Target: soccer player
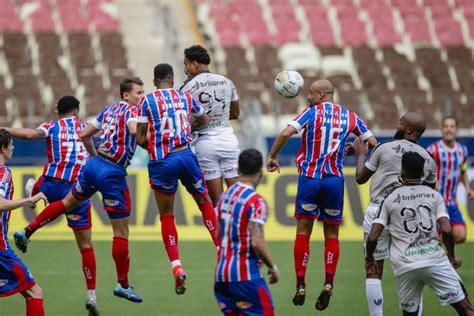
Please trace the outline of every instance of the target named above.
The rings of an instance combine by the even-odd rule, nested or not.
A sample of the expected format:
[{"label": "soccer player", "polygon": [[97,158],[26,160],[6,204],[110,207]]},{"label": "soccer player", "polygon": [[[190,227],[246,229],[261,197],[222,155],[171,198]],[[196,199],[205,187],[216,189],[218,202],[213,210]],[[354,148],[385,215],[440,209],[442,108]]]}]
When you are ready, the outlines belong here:
[{"label": "soccer player", "polygon": [[36,284],[31,274],[23,262],[13,251],[10,246],[8,239],[8,228],[10,216],[10,212],[18,208],[35,203],[41,200],[48,201],[42,192],[38,193],[31,197],[16,200],[12,200],[14,188],[12,178],[12,174],[9,168],[5,166],[5,162],[12,159],[14,146],[11,136],[5,129],[0,129],[0,229],[0,297],[4,297],[13,295],[20,292],[26,301],[26,316],[43,316],[44,314],[42,289]]},{"label": "soccer player", "polygon": [[[32,195],[42,191],[50,203],[61,200],[68,194],[77,178],[81,169],[87,158],[87,152],[80,138],[80,134],[87,125],[78,119],[79,107],[80,102],[74,96],[64,96],[58,100],[57,106],[58,120],[41,124],[37,129],[23,128],[5,128],[15,138],[30,140],[45,139],[47,147],[48,164],[43,168],[43,174],[34,185]],[[67,219],[68,225],[73,231],[77,244],[82,256],[82,268],[86,281],[87,293],[86,308],[91,311],[91,315],[99,315],[95,294],[96,282],[96,261],[91,238],[91,217],[90,211],[91,205],[89,200],[85,200],[78,208],[73,209],[65,214]],[[27,187],[31,180],[34,184],[34,179],[28,179]]]},{"label": "soccer player", "polygon": [[[384,229],[388,224],[391,238],[390,251],[390,261],[397,280],[397,289],[401,308],[404,315],[417,315],[424,285],[428,285],[435,293],[442,305],[450,304],[455,308],[459,315],[474,315],[474,310],[466,298],[467,294],[462,283],[454,269],[460,266],[461,260],[454,255],[454,241],[448,215],[445,208],[443,199],[440,194],[423,183],[425,158],[416,152],[407,151],[403,154],[401,164],[401,176],[403,185],[393,190],[381,201],[380,208],[373,222],[366,244],[367,258],[366,267],[367,273],[378,270],[379,266],[374,256],[378,240]],[[443,242],[447,251],[447,257],[440,243],[437,225],[441,227]]]},{"label": "soccer player", "polygon": [[197,128],[196,138],[193,142],[195,152],[204,175],[212,202],[215,207],[223,190],[223,178],[228,188],[237,181],[237,161],[240,150],[238,140],[233,131],[230,120],[238,119],[240,111],[240,101],[234,83],[229,79],[221,75],[209,72],[210,57],[206,49],[198,45],[194,45],[184,50],[184,67],[188,79],[179,90],[190,92],[203,107],[209,118],[208,124]]},{"label": "soccer player", "polygon": [[[154,69],[154,85],[158,88],[155,92],[147,94],[141,103],[137,129],[137,140],[140,145],[147,148],[150,156],[148,168],[150,184],[154,192],[160,216],[162,238],[170,261],[175,282],[175,291],[178,296],[186,292],[186,273],[181,264],[178,248],[178,235],[173,215],[174,199],[179,179],[193,197],[201,211],[203,220],[216,246],[219,244],[216,235],[216,216],[196,157],[189,147],[191,128],[190,118],[194,117],[197,124],[207,124],[208,118],[203,109],[196,101],[189,92],[183,92],[173,88],[174,80],[173,68],[168,64],[159,64]],[[149,140],[146,139],[149,132]]]},{"label": "soccer player", "polygon": [[241,152],[238,161],[239,180],[234,184],[223,194],[219,202],[218,207],[221,246],[218,252],[218,260],[215,272],[215,283],[214,290],[219,307],[224,315],[274,315],[274,308],[270,292],[260,271],[259,264],[260,259],[267,266],[271,284],[278,282],[279,278],[279,272],[273,260],[264,236],[264,231],[263,227],[268,218],[268,208],[266,202],[256,191],[263,175],[263,159],[261,153],[255,149],[248,149]]},{"label": "soccer player", "polygon": [[442,123],[442,139],[428,146],[427,150],[435,160],[438,168],[437,177],[437,187],[444,199],[449,216],[450,222],[452,226],[455,243],[463,243],[466,239],[466,225],[458,206],[456,198],[458,183],[462,180],[467,192],[468,198],[474,199],[474,192],[470,187],[467,171],[467,165],[468,151],[466,146],[456,141],[458,129],[458,124],[456,118],[452,117],[444,117]]},{"label": "soccer player", "polygon": [[[115,262],[118,281],[113,294],[139,304],[143,300],[137,295],[129,284],[128,277],[130,258],[128,247],[129,219],[131,208],[130,197],[126,179],[127,174],[126,169],[133,157],[136,147],[136,129],[137,107],[144,94],[143,83],[139,78],[128,78],[121,81],[120,88],[121,101],[107,106],[100,112],[97,118],[83,130],[80,136],[90,156],[86,163],[83,167],[76,182],[71,190],[62,200],[52,203],[46,208],[23,230],[16,232],[14,236],[17,247],[22,251],[26,251],[30,236],[38,229],[65,213],[80,206],[83,202],[91,197],[98,191],[102,194],[104,207],[111,221],[113,232],[112,256]],[[92,140],[92,136],[100,131],[98,150],[95,149]]]},{"label": "soccer player", "polygon": [[288,126],[278,135],[268,155],[267,168],[270,172],[279,171],[279,165],[276,156],[291,136],[303,130],[302,141],[302,146],[296,157],[299,176],[295,210],[295,216],[297,223],[296,238],[294,248],[294,258],[297,290],[293,300],[294,305],[303,305],[305,300],[305,277],[307,264],[309,260],[309,241],[315,220],[322,221],[324,226],[325,248],[324,258],[326,275],[323,289],[315,305],[316,309],[323,310],[327,308],[333,288],[333,282],[339,255],[339,227],[342,221],[344,186],[344,180],[342,167],[346,140],[350,133],[360,136],[374,148],[376,140],[363,121],[356,114],[333,102],[334,89],[331,82],[323,79],[314,82],[310,85],[308,98],[309,106],[293,120],[289,122]]},{"label": "soccer player", "polygon": [[[356,139],[353,146],[358,159],[356,170],[356,180],[358,184],[366,183],[370,178],[370,204],[366,212],[363,223],[364,235],[364,240],[366,240],[381,202],[388,191],[401,184],[399,179],[402,155],[409,150],[419,153],[426,161],[423,179],[424,183],[434,188],[436,180],[436,166],[434,161],[426,150],[417,144],[426,127],[426,121],[421,114],[413,112],[407,112],[399,119],[393,141],[380,144],[373,150],[370,158],[366,163],[367,147],[360,139]],[[370,315],[379,316],[383,314],[383,293],[381,283],[383,272],[384,259],[389,258],[389,250],[390,240],[387,229],[379,238],[374,256],[378,266],[378,274],[371,271],[366,276],[366,294]]]}]

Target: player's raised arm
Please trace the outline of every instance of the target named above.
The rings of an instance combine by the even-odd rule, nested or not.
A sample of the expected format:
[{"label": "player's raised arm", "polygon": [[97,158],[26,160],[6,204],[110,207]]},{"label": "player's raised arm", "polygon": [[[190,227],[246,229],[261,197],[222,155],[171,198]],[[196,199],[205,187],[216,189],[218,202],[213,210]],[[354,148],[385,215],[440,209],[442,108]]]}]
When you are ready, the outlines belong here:
[{"label": "player's raised arm", "polygon": [[44,131],[40,129],[22,128],[18,128],[0,127],[0,129],[4,129],[9,132],[12,136],[19,139],[32,140],[38,139],[42,139],[46,136],[45,135]]},{"label": "player's raised arm", "polygon": [[262,224],[250,221],[249,224],[249,230],[251,234],[251,241],[252,247],[255,252],[259,258],[263,261],[265,265],[269,268],[268,273],[270,277],[269,283],[272,284],[278,282],[279,278],[279,273],[270,253],[267,243],[264,237],[263,226]]},{"label": "player's raised arm", "polygon": [[97,152],[94,146],[92,138],[93,135],[100,131],[98,128],[97,128],[92,124],[88,124],[86,128],[84,129],[80,135],[81,140],[90,156],[96,156]]},{"label": "player's raised arm", "polygon": [[357,137],[354,142],[353,145],[354,152],[357,157],[356,173],[355,177],[358,184],[363,184],[367,182],[374,173],[374,171],[369,169],[366,165],[365,159],[368,152],[368,145],[363,141],[361,137]]}]

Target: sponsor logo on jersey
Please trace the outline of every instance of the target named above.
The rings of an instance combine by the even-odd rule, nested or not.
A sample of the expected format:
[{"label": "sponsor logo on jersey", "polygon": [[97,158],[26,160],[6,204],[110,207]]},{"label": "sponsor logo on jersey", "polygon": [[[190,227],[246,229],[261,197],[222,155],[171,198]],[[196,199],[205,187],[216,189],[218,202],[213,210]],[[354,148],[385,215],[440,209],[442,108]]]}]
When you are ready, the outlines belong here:
[{"label": "sponsor logo on jersey", "polygon": [[120,202],[117,200],[108,199],[104,199],[104,203],[109,206],[115,206],[119,205]]},{"label": "sponsor logo on jersey", "polygon": [[318,206],[315,204],[302,204],[301,206],[303,210],[310,212],[316,210]]},{"label": "sponsor logo on jersey", "polygon": [[335,216],[339,215],[341,211],[336,209],[325,209],[325,213],[329,215],[330,216]]},{"label": "sponsor logo on jersey", "polygon": [[405,249],[404,255],[409,257],[412,256],[429,254],[434,253],[441,250],[441,247],[438,245],[434,245],[436,246],[423,247],[419,247],[413,250],[407,249],[406,251]]}]

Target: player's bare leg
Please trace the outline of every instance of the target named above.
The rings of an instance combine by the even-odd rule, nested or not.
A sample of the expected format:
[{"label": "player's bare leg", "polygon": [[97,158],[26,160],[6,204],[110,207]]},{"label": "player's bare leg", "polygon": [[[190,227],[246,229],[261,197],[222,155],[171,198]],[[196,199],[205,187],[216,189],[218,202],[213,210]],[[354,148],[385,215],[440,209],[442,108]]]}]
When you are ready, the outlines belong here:
[{"label": "player's bare leg", "polygon": [[457,244],[464,243],[466,240],[466,226],[464,225],[452,225],[452,231],[455,243]]},{"label": "player's bare leg", "polygon": [[22,292],[20,292],[25,299],[26,303],[26,315],[44,316],[46,314],[44,313],[43,298],[42,289],[36,284],[32,287]]},{"label": "player's bare leg", "polygon": [[41,213],[36,216],[34,220],[23,229],[15,232],[14,237],[15,243],[17,247],[21,252],[26,253],[28,244],[30,236],[38,229],[42,227],[50,222],[54,220],[66,212],[75,208],[79,206],[83,201],[76,200],[72,194],[73,193],[68,193],[62,200],[49,204]]},{"label": "player's bare leg", "polygon": [[294,247],[294,263],[296,278],[296,292],[294,297],[292,301],[295,306],[304,305],[306,293],[305,288],[305,277],[307,265],[309,261],[309,257],[310,253],[309,243],[310,237],[312,233],[314,223],[314,219],[304,218],[297,218],[297,226],[296,237]]},{"label": "player's bare leg", "polygon": [[214,208],[216,207],[220,197],[222,195],[223,191],[223,181],[221,177],[218,178],[209,180],[206,180],[206,185],[208,189],[209,193],[209,196],[212,202],[212,204]]},{"label": "player's bare leg", "polygon": [[99,312],[97,304],[95,289],[96,289],[96,263],[94,251],[91,238],[91,229],[73,229],[77,245],[81,253],[82,259],[82,267],[84,275],[86,282],[87,291],[86,308],[89,312],[89,316],[98,316]]},{"label": "player's bare leg", "polygon": [[112,252],[113,258],[116,266],[117,278],[118,283],[113,292],[114,295],[128,300],[135,303],[140,303],[143,301],[141,297],[136,294],[132,286],[130,286],[128,279],[128,275],[130,263],[130,259],[128,243],[129,229],[129,217],[125,217],[123,218],[111,219],[111,223],[114,237],[113,236]]},{"label": "player's bare leg", "polygon": [[326,309],[329,304],[329,301],[332,294],[334,278],[338,261],[339,255],[339,242],[338,238],[339,232],[339,225],[324,223],[325,251],[324,255],[325,261],[325,267],[326,275],[323,289],[315,304],[315,308],[322,311],[322,310]]},{"label": "player's bare leg", "polygon": [[172,267],[173,275],[175,279],[175,292],[178,296],[184,294],[186,290],[186,273],[180,261],[178,243],[178,235],[174,219],[173,211],[174,203],[174,195],[165,194],[155,190],[155,197],[160,214],[161,230],[163,242]]}]

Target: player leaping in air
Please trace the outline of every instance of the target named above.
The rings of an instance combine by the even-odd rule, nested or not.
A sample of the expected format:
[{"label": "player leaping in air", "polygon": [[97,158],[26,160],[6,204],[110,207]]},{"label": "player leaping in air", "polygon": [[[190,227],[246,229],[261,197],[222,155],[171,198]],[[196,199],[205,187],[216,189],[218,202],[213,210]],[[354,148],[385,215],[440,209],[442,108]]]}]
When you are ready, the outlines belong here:
[{"label": "player leaping in air", "polygon": [[297,224],[296,238],[294,248],[294,259],[296,278],[296,293],[293,299],[294,305],[303,305],[306,297],[305,282],[306,269],[309,259],[309,242],[315,220],[323,222],[324,228],[325,247],[324,258],[326,275],[322,292],[316,302],[315,309],[322,310],[327,308],[333,290],[334,278],[339,256],[339,230],[342,220],[344,193],[343,161],[346,141],[350,133],[360,136],[372,146],[376,146],[376,140],[363,121],[356,114],[333,102],[334,87],[328,80],[319,80],[312,83],[309,89],[308,102],[308,107],[293,120],[289,122],[287,127],[278,135],[268,155],[267,168],[271,173],[280,169],[276,157],[291,136],[303,130],[301,150],[297,154],[296,161],[299,175],[298,180],[295,213]]},{"label": "player leaping in air", "polygon": [[[43,174],[34,185],[33,179],[29,179],[27,183],[27,189],[32,182],[33,184],[31,195],[41,192],[45,195],[50,203],[62,200],[70,191],[87,159],[87,152],[80,138],[80,134],[87,125],[78,119],[79,107],[80,102],[74,96],[64,96],[58,100],[56,108],[58,115],[58,120],[41,124],[37,129],[25,128],[5,128],[15,138],[31,140],[40,139],[45,139],[47,147],[48,164],[43,168]],[[82,269],[86,280],[87,294],[86,307],[92,315],[99,315],[95,294],[96,282],[96,261],[91,239],[91,205],[89,199],[85,201],[77,207],[65,213],[69,227],[73,230],[77,244],[82,256]]]},{"label": "player leaping in air", "polygon": [[[158,90],[146,95],[142,102],[138,119],[137,134],[137,140],[140,145],[148,148],[150,159],[148,167],[150,184],[154,192],[160,215],[161,229],[162,236],[166,251],[170,260],[175,281],[175,292],[179,295],[184,294],[186,287],[185,281],[186,273],[181,264],[178,249],[178,235],[173,214],[174,201],[179,179],[193,197],[201,211],[203,220],[215,245],[219,245],[216,234],[216,216],[210,200],[204,179],[196,157],[188,146],[191,140],[191,116],[195,118],[197,124],[207,124],[208,118],[203,109],[189,92],[183,92],[173,88],[174,78],[173,68],[168,64],[159,64],[154,69],[154,84]],[[146,139],[149,131],[149,140]]]},{"label": "player leaping in air", "polygon": [[[126,169],[135,152],[136,146],[135,134],[136,130],[137,107],[144,94],[142,81],[138,78],[132,78],[121,81],[120,88],[121,101],[107,106],[101,111],[97,118],[82,131],[81,138],[91,157],[83,167],[75,184],[66,197],[61,200],[51,204],[45,209],[28,225],[22,230],[16,232],[14,236],[17,247],[24,252],[27,248],[31,235],[38,229],[65,213],[80,206],[84,200],[89,199],[98,191],[102,194],[104,207],[111,221],[113,232],[112,256],[115,261],[118,283],[114,290],[114,295],[139,303],[143,300],[137,295],[129,284],[128,277],[130,259],[128,243],[129,225],[129,218],[131,210],[130,196],[126,179],[127,174]],[[100,132],[99,141],[97,150],[93,147],[92,136]]]}]

